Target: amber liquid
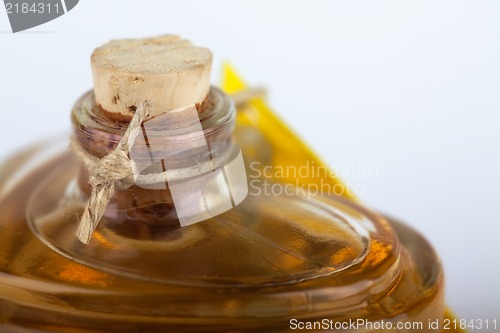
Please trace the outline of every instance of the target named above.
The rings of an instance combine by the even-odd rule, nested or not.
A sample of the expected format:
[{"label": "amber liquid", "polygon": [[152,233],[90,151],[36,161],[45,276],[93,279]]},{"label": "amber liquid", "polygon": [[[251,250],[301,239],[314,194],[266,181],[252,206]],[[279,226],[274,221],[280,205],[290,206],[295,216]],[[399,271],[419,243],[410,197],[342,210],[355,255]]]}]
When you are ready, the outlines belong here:
[{"label": "amber liquid", "polygon": [[[128,215],[102,221],[88,247],[80,243],[73,236],[81,206],[57,209],[69,181],[77,176],[78,164],[70,155],[63,155],[38,168],[9,190],[0,190],[0,327],[2,331],[25,332],[289,332],[291,319],[302,321],[320,321],[326,318],[338,322],[363,318],[372,321],[423,322],[423,332],[434,332],[426,326],[429,321],[440,320],[443,314],[443,277],[440,264],[432,248],[420,235],[398,223],[391,223],[347,201],[331,198],[313,200],[310,207],[292,198],[247,198],[241,206],[216,218],[183,228],[169,226],[160,230],[146,223],[138,227]],[[364,234],[328,214],[329,206],[335,206],[361,221],[370,220],[372,230]],[[0,184],[7,184],[24,158],[9,161],[0,172]],[[46,219],[41,223],[46,243],[34,234],[29,225],[32,219],[45,214]],[[40,193],[33,198],[33,191],[41,188]]]}]

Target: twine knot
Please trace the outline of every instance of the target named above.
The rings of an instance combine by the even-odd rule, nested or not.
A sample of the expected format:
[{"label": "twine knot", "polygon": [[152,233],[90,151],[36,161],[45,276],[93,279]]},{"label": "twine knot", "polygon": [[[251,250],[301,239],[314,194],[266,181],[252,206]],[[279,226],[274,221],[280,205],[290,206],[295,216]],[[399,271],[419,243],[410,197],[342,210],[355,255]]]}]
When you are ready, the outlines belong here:
[{"label": "twine knot", "polygon": [[107,155],[100,159],[90,154],[80,145],[75,137],[72,138],[72,148],[77,157],[82,161],[89,174],[89,183],[91,187],[91,191],[89,199],[85,207],[76,232],[76,236],[82,243],[87,244],[89,243],[93,233],[104,213],[111,199],[117,190],[124,190],[135,184],[135,180],[132,172],[131,161],[129,157],[129,149],[133,143],[138,134],[142,132],[141,125],[148,115],[146,102],[138,104],[136,112],[122,138],[115,149]]}]

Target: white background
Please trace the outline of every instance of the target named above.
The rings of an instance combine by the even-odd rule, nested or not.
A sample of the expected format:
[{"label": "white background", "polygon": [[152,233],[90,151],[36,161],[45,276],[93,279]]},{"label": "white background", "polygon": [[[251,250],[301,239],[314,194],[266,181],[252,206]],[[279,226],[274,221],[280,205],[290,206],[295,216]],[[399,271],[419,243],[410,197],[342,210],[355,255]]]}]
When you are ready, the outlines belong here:
[{"label": "white background", "polygon": [[[35,140],[69,130],[69,111],[74,101],[91,86],[89,58],[93,48],[113,38],[141,37],[166,33],[178,33],[199,45],[210,47],[215,55],[214,82],[218,82],[220,65],[223,60],[231,60],[248,82],[268,87],[270,104],[332,167],[344,170],[342,177],[349,183],[363,189],[362,200],[369,206],[401,218],[425,234],[437,248],[446,269],[447,301],[461,318],[500,319],[500,192],[500,1],[189,1],[114,1],[82,0],[72,11],[58,19],[23,33],[12,34],[5,11],[0,11],[0,102],[0,158]],[[348,170],[373,167],[379,171],[367,178]]]}]

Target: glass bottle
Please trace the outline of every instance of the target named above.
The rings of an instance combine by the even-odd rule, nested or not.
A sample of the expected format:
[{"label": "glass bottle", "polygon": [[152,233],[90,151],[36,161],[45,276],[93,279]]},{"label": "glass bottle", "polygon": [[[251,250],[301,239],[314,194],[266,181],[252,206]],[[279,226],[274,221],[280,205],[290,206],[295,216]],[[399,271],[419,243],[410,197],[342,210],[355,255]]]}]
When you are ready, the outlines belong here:
[{"label": "glass bottle", "polygon": [[[182,226],[170,187],[146,188],[136,186],[116,192],[88,245],[80,243],[74,235],[84,206],[89,195],[88,174],[74,154],[57,148],[57,143],[25,150],[4,163],[0,170],[0,236],[0,328],[2,332],[284,332],[303,327],[310,331],[380,332],[390,329],[397,332],[440,331],[429,327],[429,322],[442,321],[444,292],[442,267],[433,249],[425,239],[407,226],[376,214],[350,200],[340,197],[297,191],[269,194],[262,185],[266,179],[255,183],[244,200],[233,208],[198,223]],[[116,146],[127,127],[127,123],[110,120],[97,106],[92,92],[87,92],[75,105],[72,112],[73,133],[77,142],[89,153],[100,159]],[[202,134],[207,142],[229,143],[234,129],[235,109],[228,95],[212,86],[207,103],[199,107]],[[209,153],[218,166],[225,165],[225,153],[232,145],[219,145]],[[176,160],[186,168],[195,168],[200,155],[188,155]],[[176,129],[185,128],[171,128],[172,139],[163,147],[168,150],[172,142],[185,143],[186,133],[176,133]],[[256,143],[241,136],[239,143],[244,151]],[[358,325],[354,331],[347,325],[354,322]]]}]

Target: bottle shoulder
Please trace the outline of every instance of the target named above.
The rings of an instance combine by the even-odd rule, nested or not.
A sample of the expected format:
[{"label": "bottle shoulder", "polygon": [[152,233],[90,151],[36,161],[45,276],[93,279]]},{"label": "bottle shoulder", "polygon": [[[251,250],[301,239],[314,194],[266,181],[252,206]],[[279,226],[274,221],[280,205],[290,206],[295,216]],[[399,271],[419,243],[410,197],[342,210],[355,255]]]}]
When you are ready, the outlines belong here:
[{"label": "bottle shoulder", "polygon": [[[4,212],[1,223],[3,238],[0,247],[0,289],[12,295],[12,302],[21,301],[19,290],[43,298],[36,306],[54,310],[66,302],[79,311],[110,309],[119,316],[132,312],[145,315],[154,308],[159,317],[169,317],[177,306],[185,307],[187,316],[256,316],[261,308],[277,316],[311,312],[311,307],[328,311],[330,316],[350,316],[363,309],[381,317],[379,305],[384,304],[384,312],[404,305],[410,309],[441,290],[442,278],[441,266],[430,245],[422,238],[406,227],[394,227],[380,216],[345,199],[323,196],[304,198],[299,195],[249,196],[238,206],[209,220],[183,227],[136,221],[130,226],[132,215],[118,211],[107,215],[96,230],[90,244],[84,245],[74,238],[74,233],[82,207],[80,200],[71,201],[78,164],[70,154],[64,153],[39,164],[8,190],[1,189],[0,211]],[[1,175],[10,180],[16,167],[3,167]],[[238,303],[237,309],[229,307],[227,301]],[[164,307],[156,308],[159,297]],[[6,166],[17,164],[11,161]]]}]

